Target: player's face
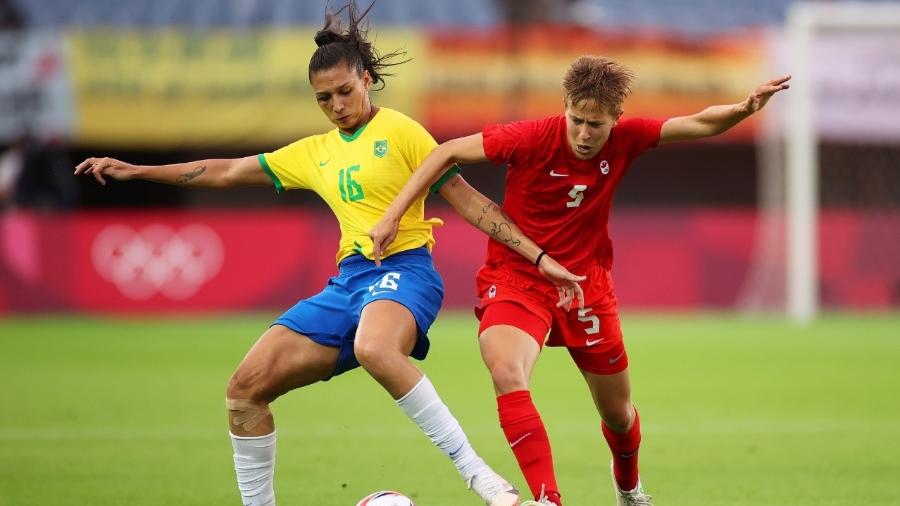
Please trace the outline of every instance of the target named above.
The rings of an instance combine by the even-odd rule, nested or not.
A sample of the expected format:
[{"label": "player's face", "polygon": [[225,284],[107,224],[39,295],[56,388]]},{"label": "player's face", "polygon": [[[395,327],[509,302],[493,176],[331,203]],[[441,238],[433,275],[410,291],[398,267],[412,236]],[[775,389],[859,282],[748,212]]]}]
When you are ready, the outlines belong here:
[{"label": "player's face", "polygon": [[319,106],[333,124],[343,131],[353,133],[369,119],[371,109],[368,92],[371,86],[371,77],[366,70],[361,76],[355,70],[344,64],[340,64],[333,67],[311,74],[311,83]]},{"label": "player's face", "polygon": [[567,137],[569,146],[577,158],[585,160],[595,157],[600,151],[608,139],[612,128],[616,123],[618,115],[614,116],[607,111],[605,107],[600,106],[592,101],[583,101],[573,104],[567,100],[565,113],[567,125]]}]

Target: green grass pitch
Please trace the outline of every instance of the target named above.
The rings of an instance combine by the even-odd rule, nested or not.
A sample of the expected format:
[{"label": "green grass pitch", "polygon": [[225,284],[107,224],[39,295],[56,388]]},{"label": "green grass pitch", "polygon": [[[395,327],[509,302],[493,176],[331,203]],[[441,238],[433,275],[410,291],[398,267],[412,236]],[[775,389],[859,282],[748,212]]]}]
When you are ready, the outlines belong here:
[{"label": "green grass pitch", "polygon": [[[658,506],[898,505],[900,496],[900,315],[828,316],[810,328],[796,329],[780,321],[754,320],[725,315],[657,316],[625,313],[623,319],[637,403],[643,422],[642,479]],[[274,315],[239,316],[171,319],[98,319],[62,316],[6,319],[0,325],[0,506],[51,505],[238,505],[223,402],[227,377]],[[365,373],[358,370],[331,381],[288,394],[273,405],[279,432],[276,487],[281,505],[352,506],[361,496],[378,489],[396,489],[411,495],[420,506],[479,505],[452,467]],[[613,505],[607,451],[585,386],[563,350],[546,349],[532,378],[534,396],[551,436],[561,490],[568,506]],[[499,429],[489,379],[477,353],[474,320],[469,315],[444,312],[433,329],[431,358],[422,365],[483,456],[522,489],[526,488]]]}]

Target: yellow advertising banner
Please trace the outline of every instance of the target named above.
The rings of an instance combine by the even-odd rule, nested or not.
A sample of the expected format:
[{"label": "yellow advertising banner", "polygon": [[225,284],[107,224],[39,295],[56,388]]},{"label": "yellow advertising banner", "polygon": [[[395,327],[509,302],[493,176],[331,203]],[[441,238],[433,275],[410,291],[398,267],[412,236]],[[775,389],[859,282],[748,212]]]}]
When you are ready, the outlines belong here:
[{"label": "yellow advertising banner", "polygon": [[[191,32],[174,30],[145,31],[97,30],[68,33],[69,60],[73,94],[76,142],[87,145],[112,145],[125,147],[226,146],[274,146],[333,128],[319,109],[308,80],[308,62],[316,46],[313,41],[315,30],[293,28],[289,30],[263,30]],[[389,78],[385,90],[372,93],[375,102],[415,115],[422,87],[413,72],[418,65],[408,64],[397,68],[400,78]],[[386,51],[404,47],[413,58],[422,54],[424,44],[419,31],[399,29],[377,34],[378,47]]]},{"label": "yellow advertising banner", "polygon": [[[319,109],[308,80],[307,66],[314,49],[314,28],[199,32],[170,29],[151,31],[75,31],[66,35],[73,97],[75,140],[84,145],[113,145],[123,147],[277,147],[301,137],[333,129]],[[392,69],[384,91],[372,91],[374,103],[395,108],[421,122],[439,139],[478,131],[487,123],[537,117],[562,112],[562,77],[572,61],[581,54],[598,54],[612,57],[631,67],[637,75],[632,95],[625,104],[626,114],[666,117],[697,112],[709,104],[739,102],[764,78],[764,39],[754,34],[688,41],[662,36],[610,34],[572,28],[540,27],[525,31],[470,29],[428,31],[412,28],[394,28],[370,33],[380,52],[404,49],[413,61]],[[743,123],[728,135],[746,138],[753,128],[753,121]]]}]

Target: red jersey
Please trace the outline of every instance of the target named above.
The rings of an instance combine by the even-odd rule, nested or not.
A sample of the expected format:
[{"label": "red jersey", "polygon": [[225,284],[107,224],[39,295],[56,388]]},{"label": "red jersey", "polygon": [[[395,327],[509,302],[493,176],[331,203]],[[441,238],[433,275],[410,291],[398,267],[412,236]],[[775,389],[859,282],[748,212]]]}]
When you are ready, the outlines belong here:
[{"label": "red jersey", "polygon": [[[556,116],[537,120],[490,125],[483,130],[483,147],[488,158],[495,164],[508,163],[505,193],[502,208],[521,229],[559,263],[576,274],[586,274],[591,266],[599,265],[608,270],[612,267],[613,251],[608,229],[608,221],[615,190],[634,160],[645,151],[657,145],[664,120],[636,118],[619,120],[599,154],[588,160],[578,159],[568,146],[565,116]],[[488,241],[487,269],[498,268],[520,275],[542,278],[532,263],[497,241]]]}]

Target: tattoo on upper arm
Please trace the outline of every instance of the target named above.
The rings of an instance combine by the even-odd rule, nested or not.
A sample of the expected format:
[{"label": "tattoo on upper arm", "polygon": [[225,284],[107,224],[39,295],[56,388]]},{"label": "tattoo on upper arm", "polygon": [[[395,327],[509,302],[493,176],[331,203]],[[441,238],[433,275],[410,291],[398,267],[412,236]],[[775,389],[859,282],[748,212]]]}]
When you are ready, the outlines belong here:
[{"label": "tattoo on upper arm", "polygon": [[175,182],[179,184],[185,184],[198,177],[206,171],[206,166],[200,166],[195,169],[191,171],[185,173],[181,175],[176,178]]},{"label": "tattoo on upper arm", "polygon": [[496,240],[515,247],[520,247],[522,240],[514,236],[512,229],[512,222],[497,204],[491,202],[482,207],[482,216],[478,218],[477,225],[480,227],[483,217],[496,211],[503,219],[502,221],[490,221],[488,234]]}]

